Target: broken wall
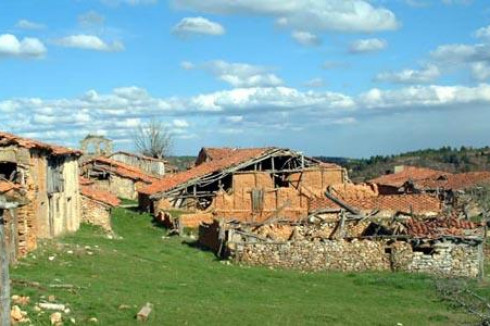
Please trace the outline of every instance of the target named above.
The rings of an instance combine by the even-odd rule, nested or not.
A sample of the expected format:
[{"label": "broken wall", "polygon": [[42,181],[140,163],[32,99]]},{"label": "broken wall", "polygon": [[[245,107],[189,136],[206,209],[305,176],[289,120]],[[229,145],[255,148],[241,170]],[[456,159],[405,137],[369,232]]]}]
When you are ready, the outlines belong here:
[{"label": "broken wall", "polygon": [[251,265],[264,265],[274,267],[282,267],[306,270],[331,270],[352,272],[369,271],[395,271],[418,272],[448,276],[477,277],[482,265],[482,257],[479,253],[481,247],[462,243],[445,243],[434,246],[434,252],[430,254],[414,250],[411,244],[404,241],[360,239],[346,240],[308,239],[285,241],[259,241],[252,239],[247,241],[235,240],[231,237],[227,245],[232,260],[236,262]]},{"label": "broken wall", "polygon": [[104,204],[86,197],[82,195],[81,199],[82,215],[82,221],[94,225],[101,226],[104,230],[108,231],[112,231],[111,218],[111,211],[110,207]]}]

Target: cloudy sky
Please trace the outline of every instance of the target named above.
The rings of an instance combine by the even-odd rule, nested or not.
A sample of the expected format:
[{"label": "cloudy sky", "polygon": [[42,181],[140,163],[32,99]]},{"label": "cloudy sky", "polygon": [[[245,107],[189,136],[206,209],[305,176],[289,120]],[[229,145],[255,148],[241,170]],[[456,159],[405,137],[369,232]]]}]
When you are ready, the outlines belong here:
[{"label": "cloudy sky", "polygon": [[362,157],[444,145],[459,146],[464,145],[481,146],[490,144],[490,2],[481,0],[87,0],[1,0],[0,5],[0,130],[73,146],[88,133],[103,134],[116,140],[116,148],[132,150],[131,135],[136,126],[151,119],[162,120],[175,135],[174,154],[195,154],[201,146],[288,146],[315,155]]}]

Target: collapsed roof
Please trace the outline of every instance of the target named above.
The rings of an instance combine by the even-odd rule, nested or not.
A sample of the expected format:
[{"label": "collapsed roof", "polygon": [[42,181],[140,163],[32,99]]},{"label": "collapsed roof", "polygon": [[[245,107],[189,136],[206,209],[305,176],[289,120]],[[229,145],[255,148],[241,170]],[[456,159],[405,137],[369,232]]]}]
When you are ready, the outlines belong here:
[{"label": "collapsed roof", "polygon": [[270,168],[270,172],[293,171],[298,171],[313,166],[322,166],[326,168],[341,168],[336,164],[321,163],[318,161],[304,156],[300,153],[289,149],[270,147],[268,148],[224,149],[220,154],[211,160],[202,163],[189,170],[165,178],[139,190],[140,193],[148,195],[152,198],[158,198],[170,191],[177,191],[193,185],[199,185],[216,181],[236,171],[250,167],[263,161],[270,158],[285,157],[289,158],[284,164],[288,163],[288,166],[279,166]]},{"label": "collapsed roof", "polygon": [[136,181],[141,181],[149,184],[159,179],[148,174],[137,168],[121,162],[113,160],[103,157],[98,157],[83,163],[83,166],[91,165],[91,170],[96,172],[107,173],[112,173],[124,178],[127,178]]}]

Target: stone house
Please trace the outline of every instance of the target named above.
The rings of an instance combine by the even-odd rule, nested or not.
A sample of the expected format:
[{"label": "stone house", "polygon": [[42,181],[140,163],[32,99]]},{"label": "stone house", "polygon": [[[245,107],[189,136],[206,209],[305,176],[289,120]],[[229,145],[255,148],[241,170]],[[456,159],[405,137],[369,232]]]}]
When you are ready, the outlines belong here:
[{"label": "stone house", "polygon": [[36,248],[38,238],[50,238],[68,232],[76,231],[79,227],[80,221],[80,205],[78,176],[79,174],[78,159],[81,155],[80,151],[74,150],[21,137],[6,133],[0,133],[0,178],[14,184],[20,191],[23,203],[16,211],[13,233],[17,239],[17,252],[21,256]]},{"label": "stone house", "polygon": [[122,151],[118,151],[108,156],[108,158],[137,168],[141,170],[150,175],[158,177],[164,177],[166,170],[166,161],[161,159],[157,159],[150,157]]},{"label": "stone house", "polygon": [[197,227],[201,221],[212,221],[215,216],[244,221],[262,221],[274,218],[297,219],[308,214],[310,200],[322,196],[326,186],[348,182],[345,170],[338,165],[322,163],[293,150],[273,147],[272,148],[222,149],[219,156],[211,155],[209,149],[201,150],[195,167],[160,180],[138,190],[140,208],[152,212],[156,215],[164,211],[175,209],[186,210],[186,214],[181,215],[180,221],[184,226]]},{"label": "stone house", "polygon": [[81,191],[81,197],[82,219],[83,222],[95,225],[100,226],[107,231],[112,231],[111,217],[112,209],[121,203],[119,199],[111,193],[97,188],[94,184],[94,182],[81,177],[80,179]]},{"label": "stone house", "polygon": [[103,157],[96,157],[82,164],[82,176],[94,182],[97,188],[106,190],[118,197],[133,200],[138,198],[138,190],[141,188],[159,180],[159,178],[150,175],[136,167],[114,160]]}]

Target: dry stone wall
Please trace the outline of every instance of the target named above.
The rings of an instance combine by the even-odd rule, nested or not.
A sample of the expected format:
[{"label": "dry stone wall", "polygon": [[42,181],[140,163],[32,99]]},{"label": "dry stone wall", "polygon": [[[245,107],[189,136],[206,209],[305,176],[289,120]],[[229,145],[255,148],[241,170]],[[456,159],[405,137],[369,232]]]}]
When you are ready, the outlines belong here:
[{"label": "dry stone wall", "polygon": [[110,207],[104,204],[91,199],[84,196],[81,197],[82,216],[82,220],[87,223],[100,226],[107,231],[112,231],[111,220],[111,212]]},{"label": "dry stone wall", "polygon": [[350,240],[340,239],[336,240],[324,239],[307,239],[273,242],[250,238],[244,241],[242,235],[231,235],[228,245],[230,257],[234,262],[252,265],[260,265],[310,270],[363,271],[395,271],[418,272],[451,276],[478,277],[483,257],[478,245],[471,245],[463,243],[443,242],[434,245],[428,250],[414,249],[409,242],[398,240],[386,240],[356,239]]}]

